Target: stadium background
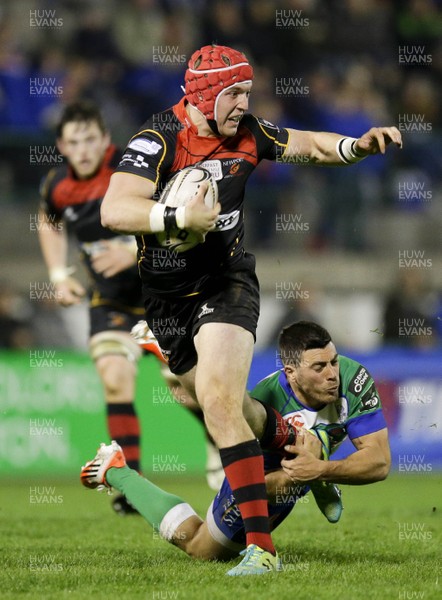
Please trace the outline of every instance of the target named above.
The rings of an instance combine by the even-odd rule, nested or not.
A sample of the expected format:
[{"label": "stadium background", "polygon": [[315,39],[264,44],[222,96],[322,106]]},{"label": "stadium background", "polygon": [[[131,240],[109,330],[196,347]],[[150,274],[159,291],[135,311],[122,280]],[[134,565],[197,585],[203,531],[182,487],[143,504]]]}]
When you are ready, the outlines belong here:
[{"label": "stadium background", "polygon": [[[279,365],[275,342],[280,324],[290,319],[313,318],[328,328],[341,351],[363,361],[379,384],[391,432],[394,470],[428,472],[442,467],[440,451],[442,406],[441,361],[441,182],[440,86],[442,65],[440,2],[435,1],[279,1],[133,0],[129,2],[73,0],[37,2],[5,0],[0,10],[0,118],[1,259],[0,464],[1,473],[28,476],[34,485],[40,475],[73,475],[105,435],[102,389],[86,351],[87,323],[85,307],[63,311],[55,307],[38,245],[38,188],[41,177],[60,161],[54,145],[53,127],[65,103],[79,98],[90,97],[101,105],[115,141],[122,145],[151,113],[163,109],[180,99],[183,71],[194,47],[213,41],[243,49],[254,64],[256,76],[250,110],[271,121],[296,128],[336,131],[356,137],[377,124],[398,124],[404,137],[404,147],[343,170],[292,167],[262,163],[248,186],[246,217],[249,248],[256,253],[262,289],[262,313],[250,385]],[[143,416],[145,473],[200,473],[204,465],[203,435],[194,420],[170,399],[153,359],[143,360],[136,401]],[[80,276],[84,276],[73,249],[72,255]]]}]

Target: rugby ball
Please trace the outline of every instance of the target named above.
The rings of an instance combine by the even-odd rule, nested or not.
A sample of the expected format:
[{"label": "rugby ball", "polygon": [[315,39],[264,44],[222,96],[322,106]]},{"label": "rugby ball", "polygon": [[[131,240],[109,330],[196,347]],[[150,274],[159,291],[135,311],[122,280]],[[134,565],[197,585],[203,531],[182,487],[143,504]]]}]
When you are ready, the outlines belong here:
[{"label": "rugby ball", "polygon": [[[191,166],[183,169],[173,176],[167,184],[160,197],[159,202],[171,207],[181,207],[186,205],[197,193],[203,183],[208,183],[208,188],[204,198],[205,205],[212,209],[218,201],[218,188],[215,180],[212,175],[206,168]],[[184,252],[192,248],[201,243],[193,232],[177,228],[168,232],[161,232],[156,234],[158,240],[161,246],[175,252]]]}]

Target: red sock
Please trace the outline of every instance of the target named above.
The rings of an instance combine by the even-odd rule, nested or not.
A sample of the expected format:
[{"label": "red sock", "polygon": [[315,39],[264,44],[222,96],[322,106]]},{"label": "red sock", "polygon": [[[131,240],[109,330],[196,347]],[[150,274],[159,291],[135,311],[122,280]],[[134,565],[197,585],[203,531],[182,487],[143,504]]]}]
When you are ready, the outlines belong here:
[{"label": "red sock", "polygon": [[122,448],[125,455],[128,466],[133,469],[140,471],[140,427],[138,418],[135,412],[133,403],[119,403],[113,404],[107,404],[107,417],[108,429],[111,439],[116,441]]},{"label": "red sock", "polygon": [[254,544],[274,554],[276,553],[271,537],[265,481],[262,451],[258,441],[253,439],[228,448],[221,449],[220,454],[225,473],[240,511],[244,524],[246,536],[246,545]]}]

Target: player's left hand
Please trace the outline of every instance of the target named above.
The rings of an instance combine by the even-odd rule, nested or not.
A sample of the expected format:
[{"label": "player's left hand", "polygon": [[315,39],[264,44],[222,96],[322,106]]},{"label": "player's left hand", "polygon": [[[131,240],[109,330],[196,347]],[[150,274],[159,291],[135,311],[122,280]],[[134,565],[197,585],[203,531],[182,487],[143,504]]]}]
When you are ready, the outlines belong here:
[{"label": "player's left hand", "polygon": [[284,447],[285,451],[295,455],[294,458],[289,459],[285,458],[281,461],[281,465],[284,471],[294,483],[303,483],[315,480],[321,475],[324,462],[314,456],[307,446],[295,444],[297,445],[289,445]]},{"label": "player's left hand", "polygon": [[296,436],[295,447],[297,448],[301,447],[308,451],[312,453],[315,458],[321,459],[322,455],[322,444],[318,437],[315,434],[315,433],[304,427],[296,427]]},{"label": "player's left hand", "polygon": [[362,155],[371,155],[379,153],[385,154],[386,148],[390,143],[394,143],[400,148],[402,148],[402,135],[396,127],[392,126],[393,127],[374,127],[360,137],[355,144],[355,150]]},{"label": "player's left hand", "polygon": [[134,252],[124,244],[118,244],[108,241],[103,241],[101,244],[102,250],[96,253],[92,258],[92,267],[96,273],[100,274],[106,278],[112,277],[119,273],[136,264],[136,258]]}]

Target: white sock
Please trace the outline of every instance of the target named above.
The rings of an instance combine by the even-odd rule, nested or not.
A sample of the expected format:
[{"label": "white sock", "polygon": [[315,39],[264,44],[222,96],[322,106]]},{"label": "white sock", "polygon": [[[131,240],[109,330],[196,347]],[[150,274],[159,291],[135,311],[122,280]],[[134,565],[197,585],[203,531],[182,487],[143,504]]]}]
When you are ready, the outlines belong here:
[{"label": "white sock", "polygon": [[197,516],[196,513],[190,505],[186,503],[180,503],[171,508],[164,516],[160,524],[159,531],[161,537],[167,541],[171,541],[175,532],[180,525],[191,516]]}]

